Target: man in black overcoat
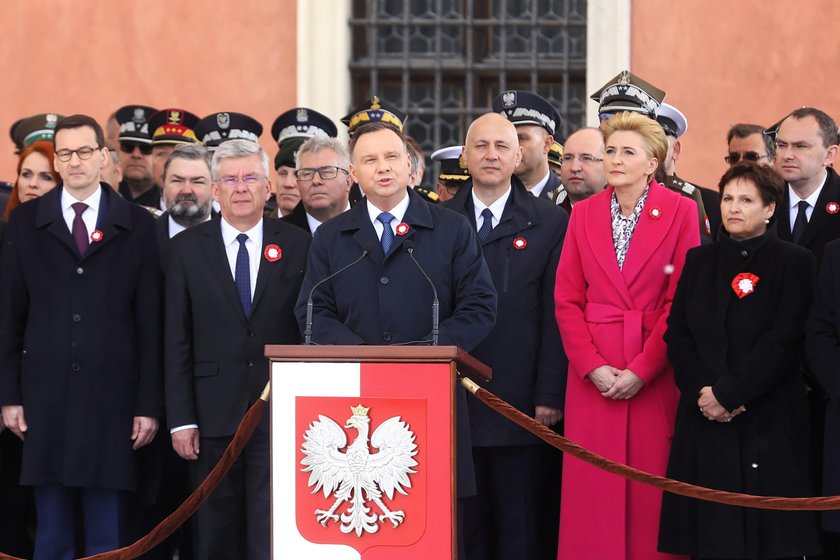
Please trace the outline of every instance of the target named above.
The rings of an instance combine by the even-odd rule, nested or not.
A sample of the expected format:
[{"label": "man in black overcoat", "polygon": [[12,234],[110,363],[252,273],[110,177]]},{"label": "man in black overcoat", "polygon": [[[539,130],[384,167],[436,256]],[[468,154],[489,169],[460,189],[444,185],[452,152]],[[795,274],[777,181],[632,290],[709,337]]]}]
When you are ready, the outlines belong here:
[{"label": "man in black overcoat", "polygon": [[[493,369],[493,379],[486,388],[545,425],[552,426],[562,420],[567,364],[553,310],[555,276],[568,219],[566,212],[549,201],[532,196],[513,173],[519,159],[518,129],[499,114],[491,113],[474,120],[467,134],[464,157],[472,178],[445,207],[459,212],[476,228],[499,299],[495,329],[474,349],[473,355]],[[537,532],[546,513],[540,506],[540,496],[553,486],[556,492],[551,498],[556,509],[559,505],[559,469],[551,475],[557,483],[546,486],[541,466],[544,461],[544,444],[476,399],[468,399],[478,494],[465,505],[465,534],[468,559],[517,558],[546,558],[540,549],[546,536]],[[556,514],[552,522],[556,556],[556,534],[559,518]]]},{"label": "man in black overcoat", "polygon": [[[193,485],[199,484],[216,465],[249,407],[258,399],[269,378],[269,366],[264,354],[265,344],[294,344],[300,341],[294,309],[304,271],[310,237],[300,229],[271,218],[263,218],[263,207],[271,192],[267,154],[255,142],[240,139],[224,142],[215,150],[212,163],[213,195],[221,207],[221,216],[188,229],[172,239],[166,277],[165,345],[166,418],[175,451],[188,462]],[[194,546],[197,558],[243,558],[261,560],[270,557],[269,427],[266,414],[237,462],[196,514]]]},{"label": "man in black overcoat", "polygon": [[76,115],[60,120],[55,129],[56,166],[64,185],[17,209],[8,224],[4,244],[0,292],[0,403],[6,425],[24,441],[21,483],[34,486],[38,519],[35,558],[75,559],[76,511],[82,511],[85,540],[85,556],[121,547],[125,492],[136,489],[134,451],[153,440],[163,409],[161,365],[161,277],[152,217],[140,207],[130,204],[100,182],[100,170],[109,158],[101,127],[91,117]]}]

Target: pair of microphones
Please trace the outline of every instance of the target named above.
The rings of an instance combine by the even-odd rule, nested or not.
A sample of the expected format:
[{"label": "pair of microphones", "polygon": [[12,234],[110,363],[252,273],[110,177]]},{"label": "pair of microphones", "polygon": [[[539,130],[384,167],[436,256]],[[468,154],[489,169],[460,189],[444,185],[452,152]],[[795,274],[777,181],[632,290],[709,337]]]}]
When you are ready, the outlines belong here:
[{"label": "pair of microphones", "polygon": [[[411,240],[405,240],[402,244],[402,248],[407,254],[431,287],[433,293],[432,312],[432,318],[431,345],[437,346],[439,342],[439,304],[438,293],[432,280],[420,264],[414,255],[415,249],[415,243]],[[355,260],[336,271],[315,284],[311,289],[307,300],[306,313],[306,319],[304,333],[304,345],[313,345],[312,338],[313,314],[313,296],[317,288],[329,281],[335,278],[356,265],[369,255],[369,250],[363,250],[362,254]]]}]

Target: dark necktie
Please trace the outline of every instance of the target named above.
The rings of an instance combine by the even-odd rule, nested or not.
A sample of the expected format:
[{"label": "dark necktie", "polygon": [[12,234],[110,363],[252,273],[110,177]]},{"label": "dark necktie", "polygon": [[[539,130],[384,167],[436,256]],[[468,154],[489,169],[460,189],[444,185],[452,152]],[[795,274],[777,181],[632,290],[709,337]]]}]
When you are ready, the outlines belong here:
[{"label": "dark necktie", "polygon": [[236,238],[240,245],[237,256],[235,267],[235,284],[245,316],[249,319],[251,308],[250,268],[249,255],[245,242],[249,239],[246,234],[241,233]]},{"label": "dark necktie", "polygon": [[483,220],[482,224],[477,233],[480,240],[483,241],[485,240],[493,228],[492,221],[493,215],[489,208],[485,208],[481,213]]},{"label": "dark necktie", "polygon": [[381,244],[384,254],[387,254],[394,240],[394,233],[389,224],[395,219],[394,216],[387,212],[382,212],[376,219],[381,222],[384,228],[381,239]]},{"label": "dark necktie", "polygon": [[792,238],[794,243],[798,243],[802,236],[806,228],[808,223],[806,211],[809,206],[808,202],[803,200],[798,203],[798,212],[794,224],[792,232]]},{"label": "dark necktie", "polygon": [[84,203],[79,202],[71,204],[75,214],[72,226],[72,236],[74,240],[80,256],[84,256],[89,244],[89,239],[87,229],[82,217],[82,215],[88,207],[88,205]]}]

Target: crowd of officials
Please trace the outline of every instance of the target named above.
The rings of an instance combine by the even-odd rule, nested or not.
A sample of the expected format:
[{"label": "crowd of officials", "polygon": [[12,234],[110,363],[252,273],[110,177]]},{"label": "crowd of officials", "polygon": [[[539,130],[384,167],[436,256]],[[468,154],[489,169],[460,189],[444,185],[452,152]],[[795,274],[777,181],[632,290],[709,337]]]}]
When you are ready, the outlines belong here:
[{"label": "crowd of officials", "polygon": [[[460,346],[494,370],[486,389],[595,453],[642,470],[717,490],[786,497],[840,494],[840,374],[840,179],[832,167],[840,141],[834,120],[819,108],[798,108],[771,126],[738,123],[728,131],[717,189],[700,188],[676,175],[688,118],[664,100],[666,93],[625,70],[594,94],[602,123],[555,140],[561,117],[551,103],[531,91],[505,91],[466,129],[463,146],[444,147],[430,155],[439,165],[435,188],[422,187],[426,156],[403,129],[406,115],[376,95],[342,119],[351,141],[339,141],[337,124],[311,108],[297,107],[279,116],[270,130],[279,147],[272,162],[258,143],[263,125],[243,113],[221,112],[201,118],[181,108],[123,107],[103,127],[87,115],[40,114],[17,121],[11,131],[20,159],[0,226],[0,552],[44,560],[64,560],[120,548],[146,534],[210,474],[268,377],[265,344],[300,344],[305,336],[318,344],[439,344]],[[748,509],[681,497],[609,474],[550,447],[457,389],[458,558],[470,559],[749,559],[840,558],[840,514]],[[263,559],[270,558],[269,435],[266,416],[228,475],[190,521],[144,559]],[[439,324],[433,324],[432,297],[439,298]]]}]

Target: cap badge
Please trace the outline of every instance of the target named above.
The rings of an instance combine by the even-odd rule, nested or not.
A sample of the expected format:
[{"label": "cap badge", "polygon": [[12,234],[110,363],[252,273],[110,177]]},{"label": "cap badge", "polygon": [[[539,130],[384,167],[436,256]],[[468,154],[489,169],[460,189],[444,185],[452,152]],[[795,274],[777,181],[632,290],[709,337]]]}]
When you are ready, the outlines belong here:
[{"label": "cap badge", "polygon": [[381,108],[381,104],[379,99],[378,96],[373,96],[371,100],[371,103],[370,108],[376,110],[380,109]]},{"label": "cap badge", "polygon": [[144,110],[138,107],[134,109],[132,120],[138,124],[142,124],[146,121],[145,116]]},{"label": "cap badge", "polygon": [[297,121],[300,122],[308,122],[308,113],[307,109],[301,108],[297,110]]},{"label": "cap badge", "polygon": [[516,105],[516,92],[512,91],[507,91],[502,94],[502,102],[505,107],[512,107]]},{"label": "cap badge", "polygon": [[516,237],[513,241],[513,247],[518,250],[522,250],[526,248],[527,246],[527,242],[525,238],[523,237]]},{"label": "cap badge", "polygon": [[736,275],[732,281],[731,286],[733,290],[740,300],[755,291],[755,287],[759,281],[759,277],[751,273],[746,272]]},{"label": "cap badge", "polygon": [[402,236],[406,235],[409,231],[410,227],[407,223],[403,222],[401,222],[396,226],[395,230],[397,235]]},{"label": "cap badge", "polygon": [[217,123],[220,129],[225,129],[229,128],[230,124],[230,115],[227,113],[218,113],[217,116]]},{"label": "cap badge", "polygon": [[627,70],[622,71],[622,72],[618,81],[618,84],[623,85],[625,85],[630,84],[630,80],[629,73]]},{"label": "cap badge", "polygon": [[830,201],[826,206],[826,212],[832,215],[837,214],[840,210],[840,204],[834,201]]},{"label": "cap badge", "polygon": [[46,127],[49,128],[55,128],[56,125],[58,120],[58,116],[59,115],[50,113],[46,115]]},{"label": "cap badge", "polygon": [[169,124],[180,124],[181,120],[181,115],[180,111],[170,111],[168,115],[168,120]]},{"label": "cap badge", "polygon": [[264,253],[264,257],[270,262],[276,262],[282,258],[282,250],[278,245],[274,244],[270,244],[265,247]]}]

